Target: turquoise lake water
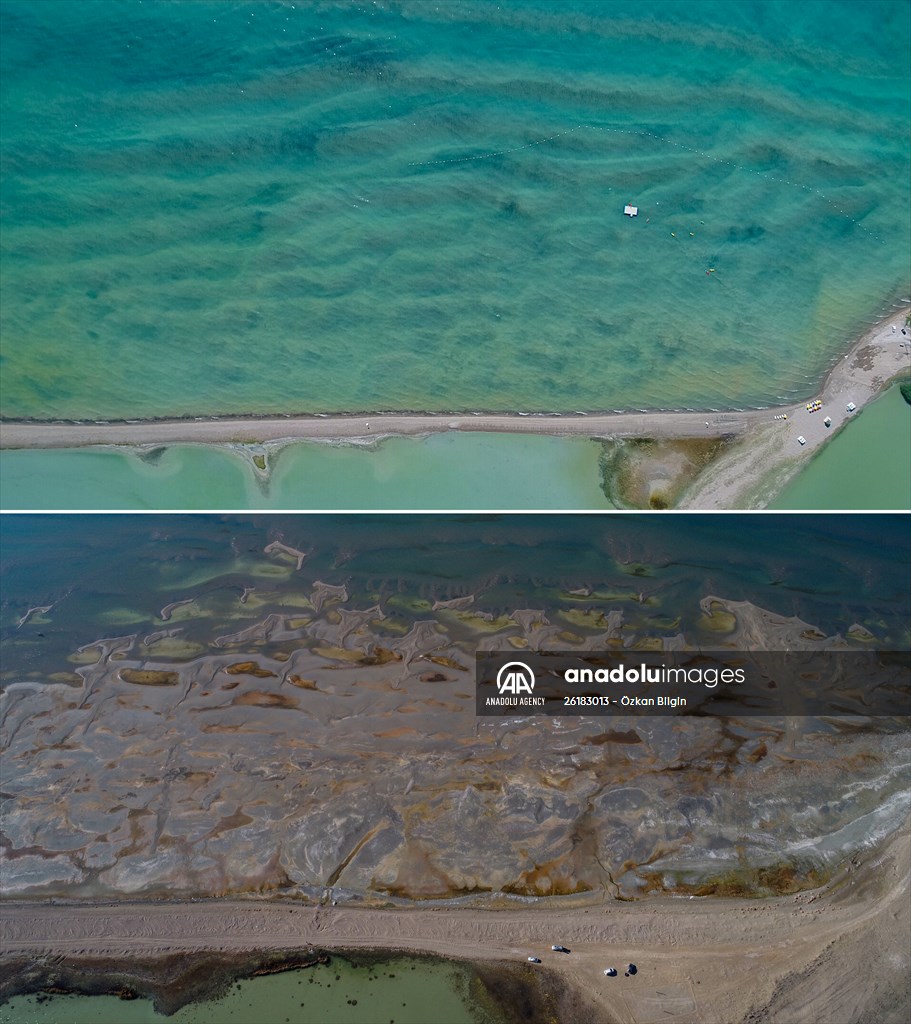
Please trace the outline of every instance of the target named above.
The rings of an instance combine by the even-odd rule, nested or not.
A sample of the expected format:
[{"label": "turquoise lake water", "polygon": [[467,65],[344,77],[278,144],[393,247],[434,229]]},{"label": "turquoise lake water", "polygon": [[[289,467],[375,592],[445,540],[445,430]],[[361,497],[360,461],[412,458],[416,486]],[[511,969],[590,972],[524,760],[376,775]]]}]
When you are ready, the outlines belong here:
[{"label": "turquoise lake water", "polygon": [[[888,303],[909,295],[909,5],[895,2],[665,2],[661,0],[397,3],[78,3],[5,0],[0,6],[0,171],[3,176],[0,307],[4,415],[11,417],[126,418],[158,415],[363,410],[553,410],[739,406],[803,397],[850,339]],[[621,214],[628,200],[641,208],[635,221]]]},{"label": "turquoise lake water", "polygon": [[870,404],[829,443],[768,507],[775,509],[886,509],[911,510],[911,408],[901,395],[898,386],[893,386],[886,393]]},{"label": "turquoise lake water", "polygon": [[22,450],[0,451],[0,489],[6,509],[410,509],[522,509],[611,508],[601,486],[600,443],[589,439],[526,435],[448,433],[419,438],[395,437],[369,447],[304,442],[291,444],[270,455],[268,476],[258,473],[249,454],[228,447],[179,445],[142,454],[132,449]]}]

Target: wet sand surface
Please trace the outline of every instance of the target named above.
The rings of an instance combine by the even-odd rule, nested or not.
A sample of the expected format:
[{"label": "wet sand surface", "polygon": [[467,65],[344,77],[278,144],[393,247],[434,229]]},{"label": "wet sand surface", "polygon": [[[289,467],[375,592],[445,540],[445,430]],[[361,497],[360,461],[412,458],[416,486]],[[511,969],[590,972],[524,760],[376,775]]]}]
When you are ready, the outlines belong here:
[{"label": "wet sand surface", "polygon": [[733,437],[740,440],[702,476],[683,498],[682,507],[703,508],[760,507],[853,415],[846,410],[850,402],[859,409],[897,376],[911,372],[911,333],[901,334],[909,309],[905,309],[874,326],[832,369],[816,397],[823,404],[819,412],[807,413],[806,402],[767,409],[720,412],[628,412],[590,415],[378,414],[305,417],[239,418],[163,421],[75,423],[4,422],[0,431],[0,448],[66,448],[101,445],[165,445],[187,442],[213,444],[274,442],[308,438],[362,443],[391,435],[420,435],[443,431],[489,431],[550,434],[557,436],[683,438]]},{"label": "wet sand surface", "polygon": [[[240,953],[252,950],[296,950],[303,951],[397,949],[479,961],[521,961],[534,954],[600,1010],[592,1020],[649,1024],[666,1019],[713,1024],[723,1021],[898,1022],[908,1019],[911,958],[911,902],[908,898],[911,848],[907,827],[883,849],[855,859],[825,890],[761,901],[657,898],[631,904],[612,902],[562,909],[367,909],[259,901],[69,906],[6,903],[0,910],[3,959],[22,970],[24,960],[48,958],[47,976],[61,957],[73,966],[83,958],[108,959],[124,966],[130,958],[201,951]],[[638,975],[626,979],[622,972],[627,962],[637,963]],[[618,978],[605,978],[602,972],[609,965],[621,969]],[[550,952],[553,941],[570,947],[570,954]]]}]

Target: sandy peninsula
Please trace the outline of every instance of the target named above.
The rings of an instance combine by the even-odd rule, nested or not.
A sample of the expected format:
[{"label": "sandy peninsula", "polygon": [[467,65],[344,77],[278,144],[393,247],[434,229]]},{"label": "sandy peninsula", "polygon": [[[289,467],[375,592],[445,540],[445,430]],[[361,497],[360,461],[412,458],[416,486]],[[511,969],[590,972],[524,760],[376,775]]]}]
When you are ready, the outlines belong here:
[{"label": "sandy peninsula", "polygon": [[[650,898],[630,903],[607,901],[561,909],[540,907],[504,910],[460,908],[373,909],[266,900],[212,900],[197,902],[53,905],[7,902],[0,910],[0,956],[14,973],[43,961],[77,967],[82,960],[109,960],[128,970],[129,959],[206,952],[225,954],[256,950],[309,952],[394,949],[476,961],[524,962],[528,954],[541,957],[544,969],[557,973],[595,1009],[589,1019],[607,1024],[651,1024],[668,1019],[686,1024],[785,1022],[789,1024],[896,1023],[907,1020],[911,1009],[911,832],[906,828],[881,849],[853,859],[825,889],[766,900]],[[636,978],[623,978],[622,967],[629,961],[639,966]],[[603,977],[606,965],[622,968],[618,978]],[[571,953],[552,953],[550,943],[563,943]]]},{"label": "sandy peninsula", "polygon": [[[896,378],[911,373],[911,330],[904,326],[911,309],[905,308],[899,314],[885,319],[861,338],[831,369],[818,394],[806,402],[784,408],[766,410],[762,416],[752,414],[749,426],[733,446],[701,475],[684,497],[681,506],[696,509],[763,508],[820,448]],[[819,404],[815,412],[807,409],[815,402]],[[774,417],[787,414],[786,421]]]},{"label": "sandy peninsula", "polygon": [[[400,414],[157,420],[106,422],[68,422],[6,421],[0,427],[0,449],[168,445],[183,443],[216,444],[258,444],[310,439],[367,442],[390,436],[412,436],[451,431],[527,433],[598,438],[708,439],[722,437],[736,440],[683,497],[682,508],[761,508],[841,427],[894,378],[911,372],[911,332],[901,334],[911,307],[890,314],[857,341],[829,372],[819,392],[801,403],[755,410],[719,412],[635,412],[581,415],[541,414]],[[819,412],[807,412],[807,403],[821,402]]]}]

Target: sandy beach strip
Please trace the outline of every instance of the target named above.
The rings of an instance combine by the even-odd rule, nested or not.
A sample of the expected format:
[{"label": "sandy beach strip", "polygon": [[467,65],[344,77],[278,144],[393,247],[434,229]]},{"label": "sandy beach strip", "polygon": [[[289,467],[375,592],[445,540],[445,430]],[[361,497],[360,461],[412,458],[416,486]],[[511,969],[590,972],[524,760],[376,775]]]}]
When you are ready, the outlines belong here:
[{"label": "sandy beach strip", "polygon": [[[0,909],[0,958],[9,964],[25,958],[108,958],[113,961],[179,952],[266,950],[325,951],[394,949],[476,961],[524,962],[532,954],[604,1011],[604,1020],[645,1024],[669,1018],[687,1024],[734,1021],[843,1022],[875,1020],[884,1024],[906,1020],[911,1007],[911,831],[907,826],[879,849],[852,858],[837,877],[824,889],[765,900],[657,897],[635,902],[600,901],[568,909],[540,907],[492,910],[457,908],[373,909],[325,905],[302,905],[290,900],[207,900],[192,902],[55,905],[7,901]],[[636,979],[622,977],[626,962],[638,964]],[[618,979],[605,978],[602,970],[611,965],[621,970]],[[569,946],[570,954],[551,952],[552,942]]]},{"label": "sandy beach strip", "polygon": [[[851,415],[844,410],[849,400],[859,409],[880,391],[891,378],[911,369],[911,333],[901,334],[909,308],[885,318],[853,346],[828,375],[817,397],[825,407],[808,422],[804,403],[765,409],[721,412],[629,412],[605,414],[395,414],[288,417],[151,420],[124,422],[60,422],[4,421],[0,427],[0,449],[46,449],[112,445],[135,446],[198,443],[206,444],[261,443],[310,439],[364,441],[390,436],[424,435],[435,432],[468,431],[548,434],[557,436],[683,438],[702,438],[715,436],[764,437],[768,428],[788,446],[801,433],[806,439],[804,459]],[[833,421],[828,429],[821,426],[826,415]],[[774,419],[787,413],[787,421]]]},{"label": "sandy beach strip", "polygon": [[309,439],[367,441],[392,436],[417,436],[452,431],[496,432],[598,437],[609,436],[703,437],[707,435],[706,416],[716,432],[742,434],[751,423],[769,419],[766,411],[707,413],[692,412],[624,413],[592,415],[500,414],[385,414],[247,419],[183,420],[95,423],[76,422],[56,423],[5,421],[0,426],[0,449],[31,448],[50,449],[110,445],[142,446],[187,443],[218,444],[305,440]]}]

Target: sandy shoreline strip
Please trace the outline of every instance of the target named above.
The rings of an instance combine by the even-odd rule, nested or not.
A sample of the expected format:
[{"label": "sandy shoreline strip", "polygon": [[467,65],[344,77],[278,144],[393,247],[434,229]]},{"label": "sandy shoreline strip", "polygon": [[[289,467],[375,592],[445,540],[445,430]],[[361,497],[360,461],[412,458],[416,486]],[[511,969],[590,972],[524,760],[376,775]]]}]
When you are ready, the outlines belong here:
[{"label": "sandy shoreline strip", "polygon": [[[180,443],[260,443],[306,439],[373,439],[393,435],[421,435],[435,432],[470,431],[547,434],[557,436],[687,438],[726,435],[747,435],[774,422],[775,415],[788,413],[790,424],[805,407],[803,403],[765,409],[721,412],[635,412],[584,415],[510,414],[400,414],[246,418],[155,420],[124,422],[56,422],[4,421],[0,427],[0,448],[69,448],[100,445],[166,445]],[[847,387],[858,410],[881,389],[885,382],[911,367],[911,329],[905,337],[900,333],[911,307],[887,317],[859,340],[829,373],[818,396],[827,408],[814,418],[807,439],[807,452],[824,438],[826,432],[811,429],[828,414],[834,420],[828,434],[834,432],[846,416],[840,401]]]},{"label": "sandy shoreline strip", "polygon": [[[524,908],[496,910],[446,908],[384,909],[299,905],[286,900],[209,900],[194,902],[58,905],[7,901],[0,909],[0,958],[9,962],[24,957],[108,958],[122,962],[132,957],[195,951],[393,949],[483,961],[521,962],[535,954],[576,989],[604,1009],[605,1019],[646,1024],[669,1017],[685,1024],[744,1020],[797,1022],[904,1021],[911,1006],[911,900],[911,833],[906,826],[880,849],[852,859],[840,876],[824,889],[765,900],[658,897],[631,903],[610,901],[572,909]],[[640,967],[636,980],[622,978],[622,966],[633,961]],[[607,980],[601,972],[609,965],[621,968],[621,977]],[[550,952],[551,942],[570,947],[570,955]]]},{"label": "sandy shoreline strip", "polygon": [[[818,394],[803,402],[764,409],[716,412],[633,412],[581,415],[511,414],[399,414],[290,417],[153,420],[125,422],[54,422],[8,421],[0,423],[0,449],[61,449],[117,446],[131,448],[185,444],[216,445],[281,445],[306,440],[370,445],[388,437],[453,432],[492,432],[585,437],[596,440],[646,438],[664,441],[725,438],[731,442],[715,461],[703,469],[675,505],[687,509],[755,509],[765,507],[833,436],[896,378],[911,374],[911,328],[905,327],[911,308],[907,306],[887,316],[862,336],[829,371]],[[819,410],[808,411],[808,403],[819,402]]]}]

